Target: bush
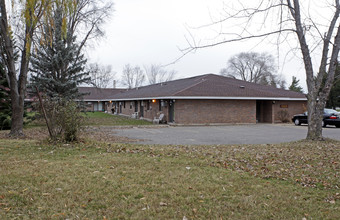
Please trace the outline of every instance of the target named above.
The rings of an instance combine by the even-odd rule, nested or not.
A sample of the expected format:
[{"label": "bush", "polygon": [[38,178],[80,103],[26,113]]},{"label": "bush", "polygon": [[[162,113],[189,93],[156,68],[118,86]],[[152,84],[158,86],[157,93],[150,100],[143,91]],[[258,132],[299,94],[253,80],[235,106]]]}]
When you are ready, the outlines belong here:
[{"label": "bush", "polygon": [[64,141],[69,142],[77,141],[78,139],[78,133],[80,130],[83,123],[83,117],[80,113],[80,111],[76,103],[74,102],[70,102],[70,101],[63,104],[57,113],[56,124],[60,127],[63,134]]},{"label": "bush", "polygon": [[45,118],[46,116],[45,121],[49,130],[50,138],[54,141],[59,141],[72,142],[78,140],[78,134],[83,124],[84,119],[77,104],[73,101],[71,101],[60,99],[52,99],[44,98],[43,106],[46,114],[45,116],[43,110],[40,105],[40,112]]},{"label": "bush", "polygon": [[290,116],[287,110],[280,110],[279,112],[278,110],[277,116],[278,114],[278,118],[281,122],[286,123],[290,121]]}]

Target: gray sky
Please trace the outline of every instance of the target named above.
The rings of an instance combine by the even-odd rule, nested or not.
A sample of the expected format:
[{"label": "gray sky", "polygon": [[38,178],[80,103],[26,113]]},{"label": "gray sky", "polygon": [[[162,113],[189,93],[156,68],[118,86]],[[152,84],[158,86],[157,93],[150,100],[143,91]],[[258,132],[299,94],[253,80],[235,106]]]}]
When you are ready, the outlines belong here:
[{"label": "gray sky", "polygon": [[[142,66],[152,64],[169,64],[182,55],[179,49],[187,47],[186,37],[190,38],[189,30],[198,39],[207,39],[215,36],[218,30],[212,28],[198,29],[194,28],[209,23],[220,15],[223,4],[223,0],[114,0],[115,6],[115,10],[111,19],[106,26],[106,37],[98,44],[94,48],[90,49],[88,55],[91,62],[96,62],[106,65],[112,65],[112,69],[117,72],[117,77],[120,77],[124,65],[127,64]],[[216,47],[199,50],[193,53],[187,55],[174,64],[167,67],[170,70],[175,69],[178,73],[176,78],[182,78],[209,73],[213,73],[218,74],[221,68],[224,68],[228,59],[233,55],[242,52],[247,52],[251,51],[260,52],[269,52],[278,58],[278,49],[276,45],[265,40],[256,40],[226,44]],[[285,59],[285,47],[280,47],[280,55],[277,63],[279,67],[278,74],[283,74],[289,86],[293,75],[300,79],[300,84],[306,89],[305,76],[302,61],[297,57],[299,52],[295,56],[291,54],[288,59]]]}]

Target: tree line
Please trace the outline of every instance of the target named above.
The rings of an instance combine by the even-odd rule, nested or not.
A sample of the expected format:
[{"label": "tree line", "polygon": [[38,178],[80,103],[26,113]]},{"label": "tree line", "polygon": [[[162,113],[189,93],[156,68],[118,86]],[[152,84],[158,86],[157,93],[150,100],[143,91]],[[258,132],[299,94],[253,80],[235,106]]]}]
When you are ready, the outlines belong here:
[{"label": "tree line", "polygon": [[[77,91],[77,85],[84,83],[90,83],[103,88],[106,82],[100,75],[111,73],[111,68],[97,65],[90,65],[86,68],[87,61],[83,52],[90,40],[100,38],[104,33],[103,25],[112,12],[113,3],[105,0],[52,0],[40,1],[36,0],[18,1],[12,1],[10,5],[6,5],[7,0],[0,0],[0,70],[2,77],[3,89],[1,95],[10,101],[11,111],[11,136],[23,136],[24,100],[27,92],[28,78],[28,73],[32,72],[31,86],[52,99],[73,99],[80,95]],[[245,18],[243,30],[248,30],[240,33],[224,33],[223,36],[238,36],[233,38],[225,38],[217,42],[200,45],[195,42],[191,43],[184,55],[194,50],[247,39],[264,37],[278,34],[280,38],[285,33],[293,33],[296,37],[303,59],[307,81],[308,114],[309,120],[307,139],[322,139],[321,118],[323,108],[327,105],[337,106],[337,102],[331,101],[327,102],[328,97],[338,98],[339,85],[338,64],[337,60],[340,49],[340,27],[338,23],[340,12],[340,0],[335,0],[330,10],[330,19],[327,24],[319,25],[309,13],[305,13],[306,5],[298,0],[272,0],[266,2],[262,1],[254,2],[256,7],[240,4],[240,9],[227,11],[225,18],[213,23],[218,25],[231,20],[236,20],[241,24]],[[240,79],[273,86],[281,88],[285,88],[285,80],[273,72],[273,58],[270,54],[246,53],[240,53],[229,59],[227,68],[221,70],[221,74]],[[123,70],[122,83],[130,88],[141,86],[147,78],[149,84],[170,80],[174,77],[176,72],[165,70],[161,65],[152,65],[141,68],[137,66],[126,65]],[[259,33],[251,34],[251,23],[259,17],[263,16],[267,17],[269,13],[278,14],[278,26],[273,29],[260,29]],[[315,50],[311,50],[315,45],[320,46],[321,50],[319,69],[315,69],[312,62],[312,54]],[[290,88],[294,90],[301,90],[297,79],[293,78]],[[274,22],[269,19],[264,19],[261,28],[268,21]],[[320,29],[325,29],[325,34],[320,35]],[[10,14],[15,8],[16,14]],[[316,40],[319,44],[311,45]],[[91,81],[91,75],[95,75]]]},{"label": "tree line", "polygon": [[[78,85],[90,84],[104,89],[115,75],[110,66],[104,66],[96,63],[88,64],[83,51],[91,41],[100,39],[103,35],[105,22],[111,15],[113,8],[113,2],[102,0],[50,0],[44,1],[30,0],[17,2],[13,1],[11,5],[6,5],[7,0],[0,0],[0,58],[1,110],[0,121],[6,123],[10,122],[11,126],[10,136],[23,136],[24,101],[29,91],[39,97],[41,107],[51,136],[60,132],[62,126],[54,126],[54,122],[58,121],[58,115],[67,107],[70,111],[75,107],[69,104],[70,100],[78,99],[84,94],[78,94]],[[144,71],[138,66],[125,65],[121,83],[130,88],[141,86],[147,78],[149,84],[170,80],[175,76],[176,71],[169,71],[159,65],[144,66]],[[19,9],[16,13],[20,16],[14,16],[14,8]]]}]

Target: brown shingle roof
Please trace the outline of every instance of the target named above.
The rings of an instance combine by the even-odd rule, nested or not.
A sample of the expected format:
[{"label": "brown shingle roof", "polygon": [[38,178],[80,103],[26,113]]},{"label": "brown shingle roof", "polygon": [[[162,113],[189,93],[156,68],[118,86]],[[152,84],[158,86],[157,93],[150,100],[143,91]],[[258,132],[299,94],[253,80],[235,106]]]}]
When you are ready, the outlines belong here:
[{"label": "brown shingle roof", "polygon": [[109,100],[113,98],[115,94],[119,93],[123,91],[126,91],[126,89],[121,89],[105,88],[87,87],[78,87],[78,89],[79,93],[84,94],[83,99],[85,101],[92,101]]},{"label": "brown shingle roof", "polygon": [[129,90],[120,93],[116,93],[113,97],[113,100],[122,100],[160,98],[202,98],[207,99],[211,98],[232,99],[297,99],[302,99],[306,100],[306,95],[297,92],[276,88],[269,86],[261,85],[218,75],[210,74],[205,75],[197,76],[189,78],[181,79],[147,86]]}]

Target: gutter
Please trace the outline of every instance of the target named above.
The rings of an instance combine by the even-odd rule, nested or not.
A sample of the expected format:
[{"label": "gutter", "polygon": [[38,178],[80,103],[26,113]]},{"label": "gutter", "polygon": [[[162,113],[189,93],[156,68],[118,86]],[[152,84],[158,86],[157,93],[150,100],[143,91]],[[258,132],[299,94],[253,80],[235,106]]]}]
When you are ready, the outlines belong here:
[{"label": "gutter", "polygon": [[125,98],[115,99],[117,98],[109,99],[103,99],[100,101],[124,101],[145,100],[153,100],[151,99],[162,100],[170,99],[179,100],[260,100],[281,101],[307,101],[307,98],[298,98],[278,97],[226,97],[200,96],[165,96],[161,97],[154,97],[134,98]]}]

